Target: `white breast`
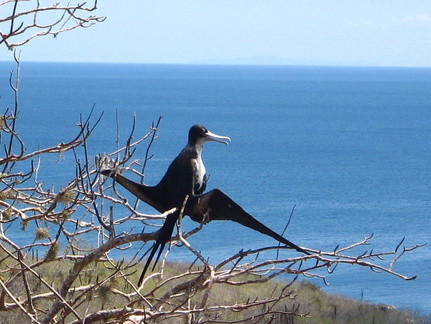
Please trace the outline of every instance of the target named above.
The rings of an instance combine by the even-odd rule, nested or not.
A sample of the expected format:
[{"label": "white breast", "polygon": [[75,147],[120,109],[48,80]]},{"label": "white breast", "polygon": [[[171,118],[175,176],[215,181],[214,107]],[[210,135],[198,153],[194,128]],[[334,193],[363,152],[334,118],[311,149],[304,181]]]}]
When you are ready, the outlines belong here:
[{"label": "white breast", "polygon": [[198,181],[200,185],[198,186],[200,187],[202,186],[204,177],[206,173],[205,167],[202,160],[201,156],[199,156],[197,160],[197,181]]},{"label": "white breast", "polygon": [[204,177],[206,173],[205,167],[201,158],[199,157],[197,158],[192,161],[194,173],[194,181],[193,188],[197,190],[194,191],[199,191],[199,190],[202,186],[204,181]]}]

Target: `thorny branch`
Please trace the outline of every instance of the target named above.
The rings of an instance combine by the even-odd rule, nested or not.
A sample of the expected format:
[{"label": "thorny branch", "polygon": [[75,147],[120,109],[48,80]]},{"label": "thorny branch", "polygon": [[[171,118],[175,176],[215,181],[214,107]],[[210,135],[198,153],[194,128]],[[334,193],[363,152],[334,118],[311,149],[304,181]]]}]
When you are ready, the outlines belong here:
[{"label": "thorny branch", "polygon": [[[76,136],[71,141],[28,153],[17,128],[18,106],[12,111],[3,114],[0,140],[5,152],[0,164],[4,166],[0,179],[0,312],[21,314],[20,318],[37,323],[94,323],[103,322],[133,323],[163,320],[175,322],[180,319],[195,323],[237,323],[247,321],[270,321],[276,316],[308,316],[308,310],[294,303],[296,294],[293,283],[299,278],[315,277],[327,280],[318,270],[325,269],[330,273],[343,264],[362,266],[376,272],[383,272],[407,280],[415,279],[394,271],[394,265],[406,254],[418,249],[420,245],[405,248],[403,239],[392,251],[368,251],[358,255],[352,251],[370,246],[372,236],[355,243],[328,251],[309,250],[313,254],[294,257],[284,257],[286,248],[277,246],[239,252],[214,265],[208,262],[204,252],[197,252],[186,239],[201,230],[202,224],[184,234],[180,222],[178,227],[179,235],[171,240],[171,245],[181,244],[196,254],[196,260],[191,264],[170,269],[166,260],[169,248],[158,271],[146,277],[141,287],[134,286],[141,271],[142,249],[148,241],[153,241],[158,235],[157,227],[150,226],[146,232],[142,232],[142,223],[164,218],[176,209],[168,211],[161,215],[148,215],[128,201],[135,198],[116,190],[115,184],[99,174],[99,159],[94,163],[89,162],[97,152],[91,153],[87,144],[101,117],[93,118],[93,109],[87,118],[80,119]],[[76,171],[70,170],[70,181],[59,190],[47,189],[37,176],[45,154],[58,153],[69,154],[75,161]],[[139,177],[144,174],[133,169],[138,163],[133,158],[137,148],[146,142],[149,149],[157,138],[160,120],[149,128],[148,132],[134,140],[135,125],[125,145],[107,156],[116,157],[113,167],[134,172]],[[279,277],[279,283],[270,296],[249,296],[230,302],[221,302],[213,297],[218,287],[263,286]],[[12,234],[23,230],[26,238],[18,238]],[[147,148],[145,162],[151,157]],[[274,260],[264,255],[278,255]],[[31,162],[38,157],[39,163]],[[16,142],[23,144],[11,147]],[[229,314],[235,314],[234,320]]]}]

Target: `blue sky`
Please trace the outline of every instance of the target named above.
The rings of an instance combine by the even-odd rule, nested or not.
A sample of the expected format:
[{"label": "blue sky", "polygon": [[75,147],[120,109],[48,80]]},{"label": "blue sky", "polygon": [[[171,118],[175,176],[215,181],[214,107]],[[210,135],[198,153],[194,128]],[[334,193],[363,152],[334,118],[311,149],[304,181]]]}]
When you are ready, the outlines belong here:
[{"label": "blue sky", "polygon": [[[431,67],[431,1],[411,0],[407,1],[391,0],[387,1],[349,0],[328,1],[324,0],[300,0],[296,1],[282,0],[206,0],[192,1],[180,0],[150,1],[137,0],[103,1],[99,3],[99,15],[108,16],[106,21],[88,29],[82,29],[62,34],[58,38],[44,37],[34,40],[21,48],[21,59],[28,61],[115,62],[152,63],[225,63],[353,65],[406,66],[422,66]],[[12,60],[12,53],[0,47],[0,60]]]}]

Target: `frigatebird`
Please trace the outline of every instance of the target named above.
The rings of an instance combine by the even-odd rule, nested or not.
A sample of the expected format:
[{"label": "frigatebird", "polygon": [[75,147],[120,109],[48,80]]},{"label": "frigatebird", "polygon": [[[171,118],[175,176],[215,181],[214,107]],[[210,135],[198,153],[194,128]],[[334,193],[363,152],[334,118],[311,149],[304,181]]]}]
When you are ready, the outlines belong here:
[{"label": "frigatebird", "polygon": [[230,220],[272,237],[291,248],[303,253],[309,253],[270,229],[249,214],[218,188],[204,193],[208,179],[202,159],[202,150],[205,143],[209,141],[215,141],[228,145],[231,141],[229,137],[216,135],[207,130],[204,125],[193,125],[189,131],[188,142],[185,147],[169,166],[166,173],[157,185],[151,186],[137,183],[128,179],[112,169],[101,170],[102,174],[111,177],[137,197],[162,213],[176,207],[174,212],[168,215],[159,233],[156,241],[152,249],[138,283],[140,286],[153,257],[159,251],[153,266],[153,270],[158,261],[166,243],[171,239],[174,227],[183,206],[183,215],[188,215],[193,220],[200,223],[215,220]]}]

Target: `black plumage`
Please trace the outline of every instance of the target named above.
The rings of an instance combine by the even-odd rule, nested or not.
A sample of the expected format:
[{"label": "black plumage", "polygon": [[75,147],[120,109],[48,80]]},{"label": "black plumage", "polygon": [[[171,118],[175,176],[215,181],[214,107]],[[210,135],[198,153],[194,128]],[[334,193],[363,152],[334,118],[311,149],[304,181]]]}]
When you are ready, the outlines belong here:
[{"label": "black plumage", "polygon": [[140,199],[147,203],[162,213],[173,208],[178,208],[173,214],[168,215],[148,258],[139,282],[140,285],[155,254],[159,251],[153,266],[153,270],[158,261],[166,243],[170,240],[177,220],[180,215],[180,210],[184,203],[186,197],[188,197],[184,210],[184,215],[190,216],[192,220],[200,223],[215,220],[230,220],[272,237],[278,241],[298,251],[308,254],[308,252],[268,228],[245,211],[229,197],[217,188],[205,193],[207,178],[201,154],[206,141],[217,141],[228,145],[231,141],[228,137],[216,135],[207,130],[203,125],[195,125],[190,129],[187,145],[173,161],[161,181],[155,186],[149,186],[137,183],[128,179],[111,169],[102,170],[101,173],[111,177]]}]

